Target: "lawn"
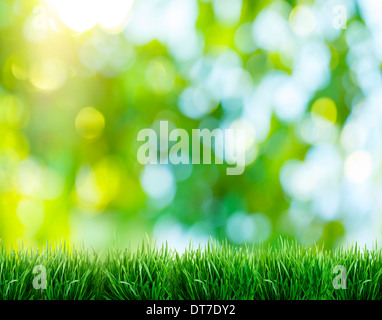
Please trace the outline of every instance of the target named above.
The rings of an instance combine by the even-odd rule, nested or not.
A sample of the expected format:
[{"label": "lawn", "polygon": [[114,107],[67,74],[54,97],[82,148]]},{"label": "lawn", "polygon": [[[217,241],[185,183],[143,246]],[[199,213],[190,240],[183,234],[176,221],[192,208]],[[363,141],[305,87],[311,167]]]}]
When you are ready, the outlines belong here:
[{"label": "lawn", "polygon": [[[50,300],[67,299],[71,300],[84,299],[166,300],[170,299],[205,300],[235,299],[246,300],[274,300],[285,299],[290,300],[331,299],[382,299],[382,255],[380,250],[375,249],[370,251],[355,245],[348,249],[341,249],[326,251],[318,247],[302,247],[295,243],[281,240],[276,245],[236,247],[223,242],[212,242],[204,247],[189,248],[181,254],[171,250],[166,246],[159,247],[147,241],[136,250],[124,250],[110,249],[104,252],[94,252],[90,250],[67,248],[64,244],[48,245],[41,252],[26,248],[19,251],[0,249],[0,299],[45,299]],[[334,289],[333,280],[339,273],[333,273],[333,268],[338,265],[344,266],[347,271],[347,289]],[[46,269],[46,289],[34,289],[34,283],[43,283],[35,278],[44,275],[35,269],[37,265]]]}]

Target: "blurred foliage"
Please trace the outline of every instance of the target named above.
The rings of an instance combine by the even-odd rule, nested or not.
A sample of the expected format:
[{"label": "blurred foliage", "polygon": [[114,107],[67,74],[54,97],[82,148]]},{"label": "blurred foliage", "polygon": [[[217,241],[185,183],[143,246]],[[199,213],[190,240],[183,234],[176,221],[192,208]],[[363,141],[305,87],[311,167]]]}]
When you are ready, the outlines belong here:
[{"label": "blurred foliage", "polygon": [[[235,243],[273,241],[280,235],[296,238],[301,244],[326,243],[329,248],[342,241],[356,239],[366,242],[379,236],[378,194],[370,196],[370,187],[374,190],[380,158],[376,148],[381,134],[372,130],[378,127],[378,115],[370,117],[370,97],[379,98],[381,52],[376,49],[379,30],[371,13],[378,5],[375,1],[359,6],[352,0],[320,1],[179,0],[113,1],[60,1],[0,0],[0,135],[0,237],[7,246],[22,240],[36,245],[63,238],[73,242],[84,242],[94,247],[107,246],[116,240],[123,245],[128,241],[137,242],[147,233],[180,249],[190,241],[205,242],[209,237],[226,238]],[[246,170],[242,176],[226,176],[226,165],[193,165],[141,166],[137,160],[137,133],[144,128],[158,129],[159,120],[168,120],[171,128],[226,128],[236,121],[245,127],[250,140]],[[336,27],[335,22],[347,24]]]}]

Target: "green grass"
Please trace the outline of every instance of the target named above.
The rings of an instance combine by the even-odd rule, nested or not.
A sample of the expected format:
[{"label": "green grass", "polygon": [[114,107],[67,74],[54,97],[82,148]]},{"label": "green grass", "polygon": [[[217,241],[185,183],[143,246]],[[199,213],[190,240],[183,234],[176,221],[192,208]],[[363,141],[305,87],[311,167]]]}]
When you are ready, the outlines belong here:
[{"label": "green grass", "polygon": [[[239,299],[243,300],[254,299],[382,299],[382,252],[376,249],[371,251],[354,246],[347,250],[325,251],[317,247],[304,248],[296,244],[280,240],[276,246],[236,248],[225,243],[211,243],[204,248],[187,249],[184,254],[178,254],[164,246],[159,248],[148,242],[143,243],[137,251],[111,249],[107,252],[99,253],[82,250],[68,250],[64,244],[54,247],[48,246],[41,252],[24,249],[15,252],[2,248],[0,252],[0,299],[125,299],[129,300],[146,299],[207,299]],[[334,278],[333,269],[337,264],[347,267],[347,289],[335,290],[332,284]],[[38,265],[43,265],[47,271],[47,290],[37,290],[32,287],[33,280],[38,274],[33,274],[33,268]]]}]

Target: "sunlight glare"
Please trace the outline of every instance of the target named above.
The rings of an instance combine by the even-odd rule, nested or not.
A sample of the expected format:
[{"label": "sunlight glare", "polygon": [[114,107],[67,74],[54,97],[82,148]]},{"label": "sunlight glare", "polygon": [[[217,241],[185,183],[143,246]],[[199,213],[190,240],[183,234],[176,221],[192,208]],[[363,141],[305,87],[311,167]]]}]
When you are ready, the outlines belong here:
[{"label": "sunlight glare", "polygon": [[99,24],[107,33],[116,33],[121,32],[123,28],[126,24],[131,11],[133,0],[45,0],[48,4],[58,15],[63,23],[72,30],[78,32],[84,32],[89,30]]}]

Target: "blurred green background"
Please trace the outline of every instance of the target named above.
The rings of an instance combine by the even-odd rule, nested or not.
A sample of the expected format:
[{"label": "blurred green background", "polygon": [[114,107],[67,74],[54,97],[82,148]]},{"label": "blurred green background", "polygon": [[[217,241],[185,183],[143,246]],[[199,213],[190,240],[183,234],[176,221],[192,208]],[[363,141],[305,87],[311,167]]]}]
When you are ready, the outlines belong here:
[{"label": "blurred green background", "polygon": [[[140,242],[146,234],[180,250],[192,239],[196,244],[206,242],[209,237],[229,240],[236,244],[274,241],[280,236],[297,239],[301,244],[325,243],[328,248],[356,240],[369,245],[381,236],[382,178],[380,169],[382,153],[382,21],[378,15],[382,8],[380,0],[321,0],[311,1],[185,0],[0,0],[0,239],[7,246],[22,242],[38,246],[49,240],[64,239],[96,248]],[[169,120],[170,129],[227,128],[235,124],[245,128],[248,139],[245,173],[239,176],[226,176],[226,165],[140,165],[137,160],[138,131],[145,128],[159,129],[159,120]]]}]

